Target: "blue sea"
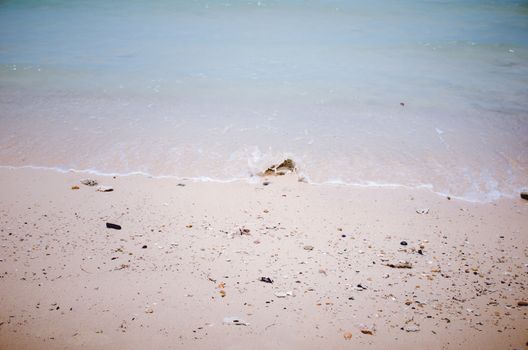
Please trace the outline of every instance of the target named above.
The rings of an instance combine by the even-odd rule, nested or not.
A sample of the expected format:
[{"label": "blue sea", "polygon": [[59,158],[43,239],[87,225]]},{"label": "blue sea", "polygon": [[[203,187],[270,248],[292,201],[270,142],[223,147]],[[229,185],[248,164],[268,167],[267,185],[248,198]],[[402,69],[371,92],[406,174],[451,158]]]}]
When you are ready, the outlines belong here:
[{"label": "blue sea", "polygon": [[217,181],[252,180],[259,171],[287,157],[294,159],[308,183],[421,188],[471,201],[493,201],[503,197],[517,197],[520,190],[528,186],[528,1],[456,0],[286,1],[139,1],[0,0],[0,166],[87,170],[102,174],[127,174],[136,173]]}]

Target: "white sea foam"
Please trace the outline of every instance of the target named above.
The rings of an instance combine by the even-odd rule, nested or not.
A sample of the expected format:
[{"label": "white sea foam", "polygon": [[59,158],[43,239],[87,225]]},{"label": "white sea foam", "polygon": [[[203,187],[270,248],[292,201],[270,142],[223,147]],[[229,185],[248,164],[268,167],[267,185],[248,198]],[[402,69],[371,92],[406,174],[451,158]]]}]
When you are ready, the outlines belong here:
[{"label": "white sea foam", "polygon": [[[30,165],[18,166],[0,165],[0,169],[8,169],[12,170],[23,169],[28,169],[50,171],[65,174],[69,173],[88,174],[103,177],[123,177],[138,176],[156,179],[174,179],[183,181],[220,183],[223,184],[240,182],[252,184],[256,185],[262,183],[262,177],[258,176],[253,176],[234,178],[214,178],[206,176],[190,177],[184,177],[173,175],[155,175],[140,171],[135,171],[123,173],[119,172],[104,172],[93,169],[69,169],[58,167],[36,166]],[[386,188],[416,190],[426,190],[440,196],[455,199],[472,203],[489,203],[504,198],[514,198],[517,196],[510,194],[505,194],[498,191],[493,191],[487,194],[484,199],[479,199],[473,198],[474,194],[468,194],[468,196],[459,196],[435,190],[433,184],[423,184],[409,185],[394,183],[381,183],[372,181],[358,182],[348,182],[338,179],[332,179],[322,182],[312,182],[305,173],[300,172],[296,175],[309,185],[318,186],[342,186],[364,188]]]}]

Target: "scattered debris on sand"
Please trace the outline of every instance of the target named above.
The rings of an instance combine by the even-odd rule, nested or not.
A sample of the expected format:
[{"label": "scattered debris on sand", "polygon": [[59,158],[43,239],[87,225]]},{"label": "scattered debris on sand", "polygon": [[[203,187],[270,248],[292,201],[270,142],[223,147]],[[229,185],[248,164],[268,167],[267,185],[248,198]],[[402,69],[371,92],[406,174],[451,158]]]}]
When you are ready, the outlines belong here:
[{"label": "scattered debris on sand", "polygon": [[419,326],[415,324],[410,324],[406,326],[404,327],[406,328],[404,328],[406,332],[419,332],[420,330]]},{"label": "scattered debris on sand", "polygon": [[[8,196],[2,196],[0,237],[0,279],[6,292],[2,296],[10,307],[0,324],[0,330],[21,344],[32,330],[49,321],[55,323],[41,340],[54,339],[58,349],[73,336],[80,340],[85,329],[110,336],[137,333],[138,337],[119,340],[126,346],[142,338],[141,347],[149,347],[152,336],[164,347],[212,347],[223,335],[249,349],[268,339],[280,339],[294,325],[293,341],[302,338],[304,348],[378,348],[384,344],[395,344],[395,348],[418,348],[422,339],[450,348],[466,348],[493,340],[503,348],[522,348],[526,331],[528,247],[523,229],[526,225],[527,201],[508,198],[504,204],[450,202],[426,192],[412,192],[415,201],[407,201],[408,192],[311,186],[297,183],[293,176],[271,177],[272,185],[263,187],[264,176],[257,185],[192,183],[178,188],[178,180],[161,181],[131,177],[108,183],[116,186],[116,191],[106,196],[94,193],[99,185],[79,184],[80,175],[70,174],[55,186],[19,182],[14,176],[4,186]],[[70,297],[64,285],[83,298]],[[75,183],[81,188],[73,194],[69,188]],[[54,293],[40,292],[49,287]],[[71,319],[87,320],[78,324]]]},{"label": "scattered debris on sand", "polygon": [[121,226],[119,225],[107,222],[106,225],[106,227],[110,229],[121,230]]},{"label": "scattered debris on sand", "polygon": [[98,181],[93,179],[83,179],[79,181],[81,182],[80,183],[84,185],[93,187],[94,186],[98,185]]},{"label": "scattered debris on sand", "polygon": [[286,298],[288,296],[294,296],[293,291],[281,292],[283,291],[277,291],[279,292],[274,292],[274,295],[279,298]]},{"label": "scattered debris on sand", "polygon": [[239,235],[251,235],[250,232],[251,232],[250,229],[246,228],[239,228]]},{"label": "scattered debris on sand", "polygon": [[245,326],[249,326],[249,323],[242,319],[242,318],[235,316],[231,316],[229,317],[224,317],[223,322],[224,325],[228,325]]},{"label": "scattered debris on sand", "polygon": [[271,278],[267,277],[261,277],[260,276],[259,281],[272,284],[273,282],[273,280]]},{"label": "scattered debris on sand", "polygon": [[412,268],[412,264],[409,262],[405,261],[401,261],[397,263],[390,263],[385,265],[392,268],[406,269],[410,269]]},{"label": "scattered debris on sand", "polygon": [[110,192],[114,191],[113,187],[109,186],[102,185],[100,186],[96,189],[96,191],[101,192]]}]

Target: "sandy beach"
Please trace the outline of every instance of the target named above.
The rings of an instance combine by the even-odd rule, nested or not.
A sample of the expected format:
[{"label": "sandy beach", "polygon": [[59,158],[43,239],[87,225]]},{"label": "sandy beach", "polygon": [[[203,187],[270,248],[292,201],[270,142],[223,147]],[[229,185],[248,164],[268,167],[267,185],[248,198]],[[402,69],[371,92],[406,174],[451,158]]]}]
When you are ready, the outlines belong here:
[{"label": "sandy beach", "polygon": [[442,349],[528,349],[528,6],[526,0],[381,0],[359,1],[323,0],[132,1],[0,0],[0,350],[94,349],[270,350],[353,349],[429,350]]},{"label": "sandy beach", "polygon": [[[212,183],[138,176],[105,177],[73,172],[65,173],[44,170],[0,168],[0,277],[0,349],[366,349],[525,349],[528,341],[527,291],[528,247],[528,200],[505,199],[485,204],[450,199],[424,190],[311,185],[299,181],[295,175],[264,178],[257,183]],[[113,192],[100,192],[79,182],[88,177],[113,188]],[[120,230],[106,227],[107,222],[121,226]]]}]

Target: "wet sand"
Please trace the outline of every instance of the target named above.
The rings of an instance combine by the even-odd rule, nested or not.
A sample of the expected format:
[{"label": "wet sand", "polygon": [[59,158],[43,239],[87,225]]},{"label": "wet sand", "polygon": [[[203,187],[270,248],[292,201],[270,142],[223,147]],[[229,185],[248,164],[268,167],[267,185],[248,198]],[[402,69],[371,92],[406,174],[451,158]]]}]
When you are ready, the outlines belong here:
[{"label": "wet sand", "polygon": [[[520,306],[528,300],[528,201],[510,198],[485,205],[445,198],[424,190],[309,185],[298,181],[295,176],[271,177],[269,185],[241,183],[210,183],[142,177],[94,177],[103,185],[112,186],[115,191],[102,193],[78,181],[91,175],[28,169],[0,170],[0,349],[322,349],[425,349],[525,349],[528,341],[528,306]],[[121,230],[106,228],[106,222],[121,225]],[[261,282],[260,277],[270,278],[274,283]],[[236,319],[240,325],[225,324]]]}]

